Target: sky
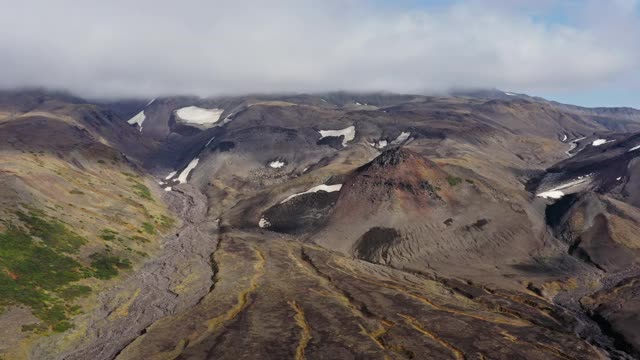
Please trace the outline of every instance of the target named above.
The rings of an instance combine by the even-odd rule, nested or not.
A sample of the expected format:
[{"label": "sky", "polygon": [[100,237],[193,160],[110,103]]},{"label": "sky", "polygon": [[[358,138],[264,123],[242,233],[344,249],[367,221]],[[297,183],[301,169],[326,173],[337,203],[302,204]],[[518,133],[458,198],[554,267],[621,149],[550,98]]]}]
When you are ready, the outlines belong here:
[{"label": "sky", "polygon": [[0,88],[41,87],[67,90],[84,97],[152,97],[164,95],[191,95],[208,96],[248,93],[350,91],[382,91],[429,94],[464,88],[488,88],[534,95],[585,106],[628,106],[640,108],[640,0],[314,0],[180,0],[115,0],[107,1],[85,0],[0,0]]}]

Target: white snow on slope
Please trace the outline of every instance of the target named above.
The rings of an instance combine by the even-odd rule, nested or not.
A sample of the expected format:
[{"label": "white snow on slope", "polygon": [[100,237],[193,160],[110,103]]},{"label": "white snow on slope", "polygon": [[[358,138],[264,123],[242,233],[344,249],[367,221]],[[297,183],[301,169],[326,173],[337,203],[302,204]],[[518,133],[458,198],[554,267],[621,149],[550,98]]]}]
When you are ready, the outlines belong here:
[{"label": "white snow on slope", "polygon": [[190,106],[176,110],[176,115],[182,120],[186,122],[201,125],[207,125],[211,126],[217,122],[224,111],[223,109],[206,109],[194,106]]},{"label": "white snow on slope", "polygon": [[617,177],[616,180],[619,181],[623,178],[621,177]]},{"label": "white snow on slope", "polygon": [[133,117],[127,121],[130,124],[137,124],[139,128],[139,131],[142,132],[142,125],[146,117],[144,113],[144,109],[143,111],[141,111]]},{"label": "white snow on slope", "polygon": [[208,147],[211,142],[215,139],[215,136],[213,137],[206,143],[205,147]]},{"label": "white snow on slope", "polygon": [[546,191],[536,194],[537,197],[541,197],[547,199],[549,198],[558,199],[567,194],[562,191],[578,185],[580,185],[586,182],[589,175],[580,177],[576,180],[568,182]]},{"label": "white snow on slope", "polygon": [[599,139],[592,141],[592,146],[599,146],[609,142],[611,142],[614,140]]},{"label": "white snow on slope", "polygon": [[177,171],[174,171],[170,173],[165,177],[165,180],[169,180],[170,179],[174,176],[176,175]]},{"label": "white snow on slope", "polygon": [[296,197],[304,194],[313,193],[320,191],[331,192],[339,191],[341,189],[342,185],[343,184],[330,185],[326,185],[322,184],[314,187],[304,192],[291,195],[282,201],[281,200],[281,204],[286,202]]},{"label": "white snow on slope", "polygon": [[277,161],[273,161],[268,165],[272,168],[276,168],[275,169],[283,167],[285,164],[284,162],[276,160]]},{"label": "white snow on slope", "polygon": [[258,224],[260,228],[270,227],[271,223],[263,217],[261,217]]},{"label": "white snow on slope", "polygon": [[182,183],[186,183],[187,181],[188,176],[192,170],[196,167],[199,161],[199,158],[194,158],[188,165],[180,174],[177,180],[182,184]]},{"label": "white snow on slope", "polygon": [[571,141],[570,145],[570,149],[568,149],[565,153],[571,157],[575,155],[576,154],[571,154],[571,150],[572,151],[578,146],[578,142],[586,138],[584,137],[582,137]]},{"label": "white snow on slope", "polygon": [[388,145],[388,144],[387,140],[380,140],[376,142],[369,142],[368,144],[372,147],[379,149],[382,149]]},{"label": "white snow on slope", "polygon": [[506,92],[503,94],[510,96],[516,96],[517,94],[512,93],[508,92]]},{"label": "white snow on slope", "polygon": [[401,132],[401,134],[394,140],[390,143],[393,145],[401,144],[409,138],[411,134],[410,132]]},{"label": "white snow on slope", "polygon": [[562,191],[556,190],[550,190],[552,191],[547,191],[536,195],[536,196],[541,197],[547,199],[551,198],[555,199],[559,199],[563,197],[565,195]]},{"label": "white snow on slope", "polygon": [[567,139],[568,137],[565,133],[563,136],[563,139],[560,141],[565,142]]},{"label": "white snow on slope", "polygon": [[638,146],[635,146],[628,150],[628,152],[634,151],[640,149],[640,145],[636,145]]},{"label": "white snow on slope", "polygon": [[171,187],[167,187],[163,189],[167,192],[168,192],[172,190],[172,188]]},{"label": "white snow on slope", "polygon": [[347,146],[347,142],[352,141],[355,137],[356,132],[355,131],[355,126],[350,126],[341,130],[320,130],[321,139],[327,137],[335,137],[344,136],[344,139],[342,143],[343,147]]},{"label": "white snow on slope", "polygon": [[146,106],[148,106],[152,104],[156,99],[157,98],[152,98],[154,99],[150,100]]}]

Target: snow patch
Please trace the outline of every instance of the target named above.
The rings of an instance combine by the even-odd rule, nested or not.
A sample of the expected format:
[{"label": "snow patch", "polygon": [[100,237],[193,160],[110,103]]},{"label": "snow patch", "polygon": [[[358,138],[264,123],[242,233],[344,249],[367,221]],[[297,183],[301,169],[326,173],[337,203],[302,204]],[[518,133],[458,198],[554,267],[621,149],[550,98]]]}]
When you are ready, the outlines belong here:
[{"label": "snow patch", "polygon": [[165,187],[164,190],[167,192],[171,191],[172,189],[170,186],[169,187]]},{"label": "snow patch", "polygon": [[368,143],[371,147],[379,149],[382,149],[388,145],[388,144],[387,140],[379,140],[379,141],[371,143],[371,142]]},{"label": "snow patch", "polygon": [[567,134],[564,134],[563,137],[564,138],[560,141],[565,142],[566,141],[568,137]]},{"label": "snow patch", "polygon": [[517,96],[517,94],[509,92],[505,92],[504,94],[510,96]]},{"label": "snow patch", "polygon": [[582,137],[572,141],[570,144],[570,148],[565,152],[567,155],[571,157],[575,155],[576,154],[571,154],[571,150],[572,151],[578,146],[578,142],[586,138],[587,137]]},{"label": "snow patch", "polygon": [[296,197],[304,194],[313,193],[320,191],[331,192],[339,191],[341,189],[342,185],[343,184],[330,185],[326,185],[322,184],[314,187],[304,192],[291,195],[282,201],[281,200],[281,204],[286,202]]},{"label": "snow patch", "polygon": [[392,145],[396,145],[400,144],[404,142],[410,137],[411,133],[409,132],[401,132],[401,133],[396,139],[391,142]]},{"label": "snow patch", "polygon": [[148,106],[152,104],[154,101],[155,103],[156,98],[154,98],[148,102],[146,106]]},{"label": "snow patch", "polygon": [[563,197],[565,195],[562,191],[556,190],[551,190],[553,191],[549,191],[538,194],[535,196],[541,197],[547,199],[551,198],[555,199],[559,199]]},{"label": "snow patch", "polygon": [[350,126],[346,128],[341,130],[320,130],[321,139],[327,137],[334,137],[345,136],[342,143],[343,147],[347,147],[347,142],[352,141],[355,137],[355,126]]},{"label": "snow patch", "polygon": [[614,140],[599,139],[592,141],[592,146],[599,146],[609,142],[611,142]]},{"label": "snow patch", "polygon": [[547,199],[549,198],[558,199],[562,198],[566,194],[562,191],[575,186],[580,185],[586,182],[589,175],[578,177],[578,179],[568,182],[546,191],[536,194],[537,197],[541,197]]},{"label": "snow patch", "polygon": [[211,142],[215,139],[215,136],[211,138],[205,145],[205,147],[208,147]]},{"label": "snow patch", "polygon": [[188,165],[180,174],[177,180],[182,184],[187,182],[187,179],[190,173],[197,165],[199,161],[199,158],[194,158]]},{"label": "snow patch", "polygon": [[635,146],[628,150],[628,152],[630,152],[640,149],[640,145],[636,145],[638,146]]},{"label": "snow patch", "polygon": [[258,225],[260,228],[265,228],[271,226],[271,223],[263,217],[260,218]]},{"label": "snow patch", "polygon": [[186,122],[200,125],[211,126],[217,122],[224,111],[223,109],[213,108],[215,109],[207,109],[194,106],[190,106],[176,110],[176,115],[182,120]]},{"label": "snow patch", "polygon": [[127,121],[129,124],[134,125],[132,124],[137,124],[139,128],[139,131],[142,132],[142,125],[146,117],[144,113],[144,109],[143,111],[141,111],[133,117]]},{"label": "snow patch", "polygon": [[280,161],[276,160],[277,161],[271,161],[273,162],[269,163],[269,167],[276,169],[281,168],[285,165],[285,162]]},{"label": "snow patch", "polygon": [[616,180],[619,181],[623,178],[621,177],[617,177]]},{"label": "snow patch", "polygon": [[169,180],[170,179],[177,174],[177,171],[174,171],[170,173],[165,177],[165,180]]}]

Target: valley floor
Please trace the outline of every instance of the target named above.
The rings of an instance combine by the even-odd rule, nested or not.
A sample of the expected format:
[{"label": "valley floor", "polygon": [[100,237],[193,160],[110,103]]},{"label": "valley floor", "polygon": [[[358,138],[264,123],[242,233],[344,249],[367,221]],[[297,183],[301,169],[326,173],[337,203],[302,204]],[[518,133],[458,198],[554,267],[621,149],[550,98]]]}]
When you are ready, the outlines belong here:
[{"label": "valley floor", "polygon": [[189,187],[185,186],[185,192],[175,191],[165,195],[174,213],[179,215],[184,225],[174,233],[170,233],[163,241],[162,250],[136,272],[130,275],[118,285],[101,293],[96,301],[100,304],[94,310],[78,317],[75,328],[67,332],[38,339],[31,350],[31,354],[23,354],[30,358],[41,359],[49,358],[70,359],[111,359],[155,322],[164,317],[184,310],[196,304],[209,290],[212,285],[213,272],[210,255],[216,247],[217,238],[214,224],[209,224],[206,219],[206,198],[197,191],[190,191]]},{"label": "valley floor", "polygon": [[492,289],[462,281],[440,279],[432,275],[406,272],[345,257],[314,245],[302,243],[291,237],[266,231],[243,231],[218,227],[206,214],[205,198],[187,186],[167,197],[186,223],[178,233],[167,238],[161,255],[148,263],[119,286],[108,290],[99,297],[100,305],[96,311],[82,316],[74,332],[43,338],[34,348],[31,358],[79,359],[238,359],[243,358],[294,359],[349,358],[386,359],[426,358],[451,359],[606,359],[604,350],[576,337],[575,328],[579,325],[573,314],[535,294]]}]

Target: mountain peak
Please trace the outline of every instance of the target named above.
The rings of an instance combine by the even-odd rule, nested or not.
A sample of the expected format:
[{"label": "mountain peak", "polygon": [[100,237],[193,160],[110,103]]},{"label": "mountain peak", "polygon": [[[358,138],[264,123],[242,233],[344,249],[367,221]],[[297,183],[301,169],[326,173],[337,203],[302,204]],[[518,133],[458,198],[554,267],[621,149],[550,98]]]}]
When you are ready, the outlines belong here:
[{"label": "mountain peak", "polygon": [[408,171],[417,171],[418,169],[433,168],[437,167],[437,165],[428,159],[413,151],[402,147],[395,147],[384,151],[378,156],[370,162],[357,169],[356,173],[360,173],[378,170],[393,169],[398,172],[398,168],[406,169]]},{"label": "mountain peak", "polygon": [[387,150],[383,152],[370,163],[370,164],[381,167],[396,166],[412,157],[418,156],[415,152],[402,147],[396,147]]}]

